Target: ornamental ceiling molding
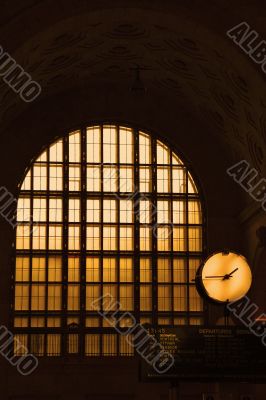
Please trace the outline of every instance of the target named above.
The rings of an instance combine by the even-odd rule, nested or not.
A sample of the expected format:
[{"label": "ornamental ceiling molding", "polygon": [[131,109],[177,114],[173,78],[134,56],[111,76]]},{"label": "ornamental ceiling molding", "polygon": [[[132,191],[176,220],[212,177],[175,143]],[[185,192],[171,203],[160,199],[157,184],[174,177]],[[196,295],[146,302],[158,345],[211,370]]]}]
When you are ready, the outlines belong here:
[{"label": "ornamental ceiling molding", "polygon": [[[149,91],[156,92],[164,90],[175,98],[176,106],[184,104],[212,129],[213,134],[227,145],[233,157],[245,157],[260,171],[266,171],[266,156],[265,152],[266,132],[266,99],[256,89],[262,77],[255,74],[253,66],[242,60],[244,56],[238,53],[224,33],[224,39],[211,32],[213,42],[211,43],[210,34],[201,27],[191,27],[191,21],[185,21],[174,29],[151,17],[149,22],[134,18],[119,18],[110,11],[102,10],[101,16],[95,23],[95,15],[71,18],[60,22],[35,36],[17,50],[13,56],[41,85],[43,89],[42,96],[47,97],[56,95],[86,83],[100,82],[104,86],[107,82],[118,83],[128,90],[132,77],[132,67],[139,66],[144,69],[143,78]],[[1,84],[0,117],[4,124],[27,107],[2,81]],[[73,26],[79,26],[79,31],[74,31]],[[244,67],[240,72],[239,63]],[[235,59],[229,57],[233,52]],[[249,70],[253,71],[253,75],[248,74]]]}]

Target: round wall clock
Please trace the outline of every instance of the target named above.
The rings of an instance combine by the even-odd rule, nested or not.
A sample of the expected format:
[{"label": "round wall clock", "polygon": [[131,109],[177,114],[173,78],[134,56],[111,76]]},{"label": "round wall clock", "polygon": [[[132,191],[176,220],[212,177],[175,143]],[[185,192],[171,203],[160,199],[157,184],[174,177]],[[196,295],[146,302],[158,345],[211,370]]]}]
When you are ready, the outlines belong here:
[{"label": "round wall clock", "polygon": [[231,252],[219,252],[207,258],[207,259],[199,268],[196,274],[196,286],[200,295],[206,298],[210,301],[221,303],[236,301],[245,296],[251,287],[252,279],[252,274],[249,266],[244,256]]}]

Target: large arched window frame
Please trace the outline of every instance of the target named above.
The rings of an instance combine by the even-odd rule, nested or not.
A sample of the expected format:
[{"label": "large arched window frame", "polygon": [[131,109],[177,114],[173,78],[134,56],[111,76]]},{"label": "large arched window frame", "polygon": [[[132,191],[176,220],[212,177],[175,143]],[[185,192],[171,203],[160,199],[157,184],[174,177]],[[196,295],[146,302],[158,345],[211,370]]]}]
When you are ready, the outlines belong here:
[{"label": "large arched window frame", "polygon": [[[155,135],[125,125],[99,124],[78,129],[57,140],[45,149],[29,168],[20,187],[17,216],[18,224],[16,234],[16,262],[14,275],[13,316],[13,329],[20,341],[32,352],[38,355],[56,356],[66,354],[99,355],[132,355],[133,351],[122,336],[100,316],[99,311],[104,311],[104,302],[100,300],[95,304],[100,297],[109,294],[120,303],[120,315],[127,311],[133,314],[138,322],[158,325],[203,324],[203,304],[196,290],[194,280],[196,268],[201,264],[205,242],[205,227],[202,200],[197,187],[187,167],[175,152]],[[121,327],[128,327],[129,320],[121,318],[119,323]]]}]

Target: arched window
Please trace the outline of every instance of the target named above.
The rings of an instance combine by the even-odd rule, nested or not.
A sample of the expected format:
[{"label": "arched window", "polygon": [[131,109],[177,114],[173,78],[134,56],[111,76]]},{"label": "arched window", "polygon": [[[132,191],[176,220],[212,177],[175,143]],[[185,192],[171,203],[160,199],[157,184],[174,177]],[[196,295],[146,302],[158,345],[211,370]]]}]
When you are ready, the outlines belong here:
[{"label": "arched window", "polygon": [[[70,354],[95,355],[133,355],[133,350],[124,339],[99,313],[105,307],[101,297],[108,294],[120,303],[120,315],[127,311],[133,314],[138,322],[159,325],[202,324],[203,318],[203,304],[196,291],[194,282],[195,272],[202,259],[203,239],[203,224],[202,207],[197,188],[189,171],[177,155],[161,141],[149,134],[129,127],[104,124],[85,128],[72,132],[50,145],[31,165],[21,185],[18,203],[16,241],[16,262],[14,280],[13,328],[19,339],[33,354],[52,356]],[[119,325],[126,327],[129,320],[120,318]]]}]

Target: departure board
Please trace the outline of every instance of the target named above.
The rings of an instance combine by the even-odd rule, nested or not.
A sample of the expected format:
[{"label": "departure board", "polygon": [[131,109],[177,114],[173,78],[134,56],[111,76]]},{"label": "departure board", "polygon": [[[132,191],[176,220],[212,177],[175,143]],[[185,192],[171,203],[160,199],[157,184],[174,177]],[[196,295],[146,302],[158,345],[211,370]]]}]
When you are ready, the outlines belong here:
[{"label": "departure board", "polygon": [[166,379],[193,380],[205,381],[216,380],[229,380],[266,382],[266,347],[262,344],[261,339],[257,337],[247,329],[239,327],[191,327],[181,326],[176,328],[159,327],[155,328],[151,327],[146,327],[150,335],[154,337],[162,346],[165,350],[173,355],[175,359],[174,365],[166,372],[162,374],[155,371],[153,367],[143,360],[141,362],[141,375],[143,380]]}]

